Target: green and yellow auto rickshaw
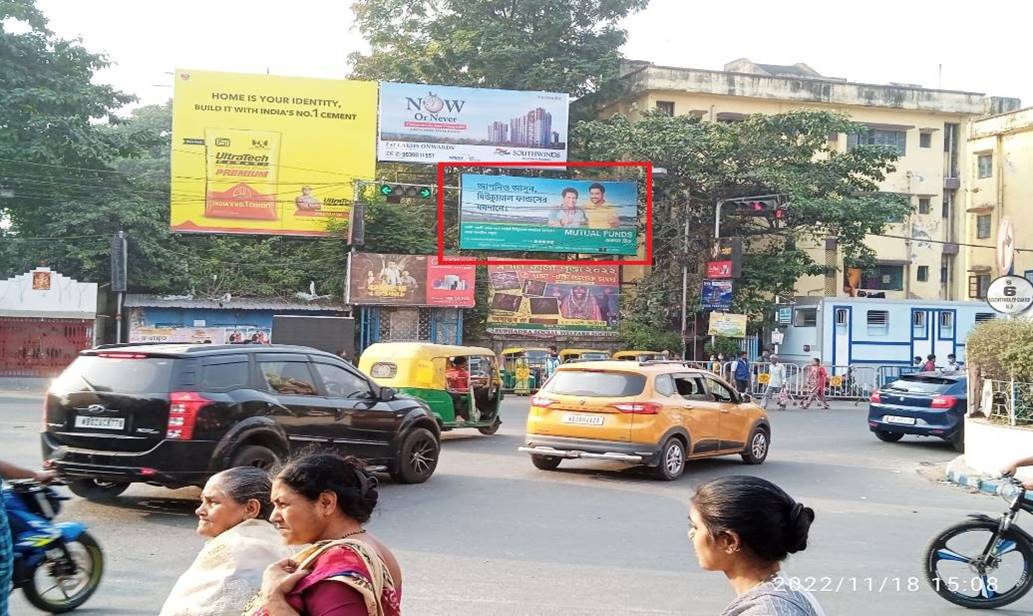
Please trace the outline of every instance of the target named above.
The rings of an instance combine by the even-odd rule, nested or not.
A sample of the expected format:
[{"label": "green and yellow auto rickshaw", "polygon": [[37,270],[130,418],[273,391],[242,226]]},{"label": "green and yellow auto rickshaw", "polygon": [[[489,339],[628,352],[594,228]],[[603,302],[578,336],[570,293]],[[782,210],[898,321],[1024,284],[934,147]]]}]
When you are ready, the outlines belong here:
[{"label": "green and yellow auto rickshaw", "polygon": [[558,354],[560,363],[567,363],[573,361],[593,361],[610,359],[611,356],[609,352],[595,349],[575,349],[566,349],[560,350]]},{"label": "green and yellow auto rickshaw", "polygon": [[543,384],[546,377],[546,360],[552,352],[546,348],[507,348],[501,352],[503,386],[505,391],[515,393],[519,395],[528,395],[535,392]]},{"label": "green and yellow auto rickshaw", "polygon": [[498,361],[493,351],[488,348],[404,342],[373,343],[360,355],[359,368],[377,383],[426,402],[437,417],[443,430],[462,428],[474,428],[487,435],[495,434],[501,424],[499,412],[503,397],[501,376]]}]

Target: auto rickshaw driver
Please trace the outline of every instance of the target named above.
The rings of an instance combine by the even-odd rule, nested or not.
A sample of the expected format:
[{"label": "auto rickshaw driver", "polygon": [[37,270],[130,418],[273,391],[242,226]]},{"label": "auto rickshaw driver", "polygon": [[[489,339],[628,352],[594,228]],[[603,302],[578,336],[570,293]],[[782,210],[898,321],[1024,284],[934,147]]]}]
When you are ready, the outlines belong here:
[{"label": "auto rickshaw driver", "polygon": [[449,367],[446,371],[446,385],[448,392],[452,395],[457,423],[469,420],[468,397],[470,386],[470,376],[467,364],[467,357],[452,357],[449,362]]}]

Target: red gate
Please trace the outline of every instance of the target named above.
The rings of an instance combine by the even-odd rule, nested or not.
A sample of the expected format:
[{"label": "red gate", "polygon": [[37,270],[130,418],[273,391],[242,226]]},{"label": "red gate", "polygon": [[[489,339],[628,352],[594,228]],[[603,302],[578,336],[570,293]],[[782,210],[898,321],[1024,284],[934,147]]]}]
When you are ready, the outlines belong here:
[{"label": "red gate", "polygon": [[7,317],[0,317],[0,376],[35,377],[47,377],[56,376],[75,359],[79,351],[93,346],[94,321],[75,319],[54,319]]}]

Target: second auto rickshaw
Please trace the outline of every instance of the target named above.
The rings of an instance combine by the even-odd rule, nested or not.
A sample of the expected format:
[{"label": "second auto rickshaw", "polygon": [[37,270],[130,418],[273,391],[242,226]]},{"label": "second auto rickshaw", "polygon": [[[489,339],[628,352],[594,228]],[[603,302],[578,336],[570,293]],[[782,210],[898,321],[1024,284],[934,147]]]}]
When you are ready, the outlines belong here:
[{"label": "second auto rickshaw", "polygon": [[497,359],[493,351],[487,348],[419,343],[388,342],[372,344],[360,356],[359,368],[380,385],[392,387],[399,392],[424,400],[438,418],[443,430],[462,428],[474,428],[487,435],[495,434],[501,424],[499,409],[503,398],[502,382]]}]

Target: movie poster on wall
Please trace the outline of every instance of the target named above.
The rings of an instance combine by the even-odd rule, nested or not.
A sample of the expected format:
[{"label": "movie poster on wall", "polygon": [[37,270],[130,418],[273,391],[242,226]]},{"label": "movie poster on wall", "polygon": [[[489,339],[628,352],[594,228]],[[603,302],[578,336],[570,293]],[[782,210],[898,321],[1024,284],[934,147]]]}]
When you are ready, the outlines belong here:
[{"label": "movie poster on wall", "polygon": [[439,162],[532,161],[563,162],[567,160],[567,141],[569,96],[565,93],[502,90],[465,87],[381,82],[380,86],[377,154],[380,161],[425,163],[434,164]]},{"label": "movie poster on wall", "polygon": [[490,286],[489,297],[488,332],[495,334],[589,335],[602,336],[614,336],[618,334],[619,316],[619,272],[616,266],[563,266],[549,265],[503,266],[488,266]]},{"label": "movie poster on wall", "polygon": [[356,305],[400,305],[470,308],[475,306],[475,266],[459,265],[439,265],[437,256],[417,255],[402,255],[371,253],[352,253],[350,261],[349,290],[348,303]]}]

